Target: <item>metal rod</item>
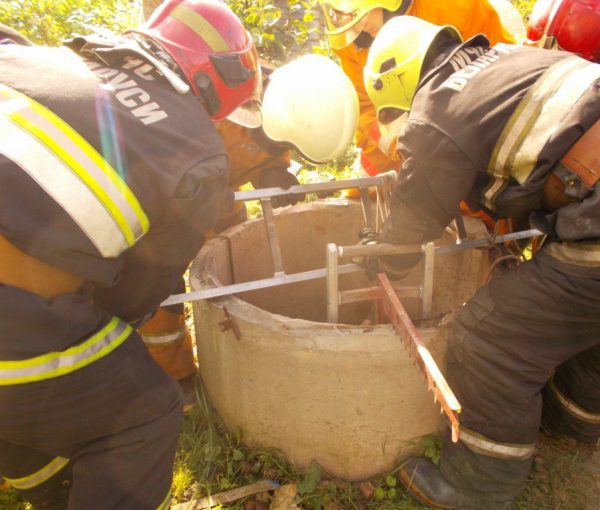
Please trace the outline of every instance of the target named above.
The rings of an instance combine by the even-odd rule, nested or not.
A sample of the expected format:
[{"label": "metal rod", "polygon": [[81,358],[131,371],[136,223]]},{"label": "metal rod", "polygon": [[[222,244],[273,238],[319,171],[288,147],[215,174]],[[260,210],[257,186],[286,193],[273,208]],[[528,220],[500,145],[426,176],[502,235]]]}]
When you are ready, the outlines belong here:
[{"label": "metal rod", "polygon": [[[381,184],[391,177],[395,179],[395,172],[391,171],[376,176],[352,179],[341,180],[326,182],[295,185],[286,189],[280,188],[263,188],[254,190],[238,191],[234,193],[235,200],[240,201],[259,200],[263,198],[271,198],[284,195],[313,193],[331,191],[338,191],[349,188],[361,188],[375,186]],[[394,176],[390,176],[392,172]]]},{"label": "metal rod", "polygon": [[[393,255],[419,253],[423,252],[423,245],[412,244],[400,245],[385,243],[373,244],[343,246],[338,246],[339,258],[346,257],[370,256]],[[473,248],[483,247],[510,241],[543,235],[543,233],[536,229],[513,233],[495,237],[489,237],[465,241],[461,243],[439,246],[434,247],[437,255],[462,251]]]},{"label": "metal rod", "polygon": [[326,269],[327,273],[326,277],[327,299],[327,321],[330,323],[337,323],[339,320],[339,285],[338,274],[339,270],[338,265],[338,253],[337,246],[333,243],[328,243],[326,249]]},{"label": "metal rod", "polygon": [[365,224],[368,228],[375,229],[376,227],[376,210],[374,214],[373,207],[370,197],[368,188],[360,188],[360,196],[363,213]]},{"label": "metal rod", "polygon": [[536,229],[529,229],[531,230],[522,231],[495,237],[489,237],[465,241],[455,245],[445,245],[436,247],[436,254],[441,254],[455,252],[473,248],[489,246],[500,243],[544,235],[543,232]]},{"label": "metal rod", "polygon": [[[285,274],[281,276],[230,285],[204,289],[188,293],[176,294],[171,296],[162,302],[160,306],[168,306],[181,303],[209,299],[282,285],[290,284],[317,279],[325,278],[327,274],[327,270],[324,268],[305,272],[290,274]],[[365,269],[356,264],[350,263],[338,267],[338,274],[345,274],[363,271]]]},{"label": "metal rod", "polygon": [[275,227],[273,211],[271,200],[270,198],[264,198],[260,200],[262,208],[266,231],[274,268],[274,276],[280,276],[284,274],[282,259],[278,237]]},{"label": "metal rod", "polygon": [[424,246],[424,260],[423,277],[422,314],[424,319],[430,319],[432,314],[433,291],[434,281],[434,270],[435,246],[432,241]]},{"label": "metal rod", "polygon": [[380,287],[369,287],[367,288],[355,289],[344,291],[339,291],[339,301],[340,305],[345,304],[364,301],[375,300],[382,298],[382,292]]},{"label": "metal rod", "polygon": [[422,245],[418,244],[404,245],[385,243],[379,244],[369,244],[345,246],[338,246],[338,253],[340,258],[367,256],[396,255],[403,254],[418,253],[422,253]]},{"label": "metal rod", "polygon": [[467,234],[464,222],[463,216],[462,214],[458,214],[454,219],[456,226],[459,238],[458,242],[462,242],[467,240]]},{"label": "metal rod", "polygon": [[[326,277],[327,269],[318,269],[316,270],[243,283],[209,289],[183,294],[173,295],[160,304],[164,306],[206,299],[281,285]],[[536,229],[529,230],[495,237],[493,244],[489,238],[466,241],[460,244],[436,247],[434,251],[437,255],[465,250],[515,240],[543,235],[543,233]],[[413,246],[403,245],[378,244],[380,245],[368,245],[344,247],[337,247],[339,257],[347,257],[349,253],[370,256],[381,254],[381,248],[385,247],[386,254],[417,253],[421,251],[421,246],[417,251]],[[362,267],[356,264],[347,264],[338,267],[338,273],[343,274],[364,271]]]},{"label": "metal rod", "polygon": [[[339,299],[340,305],[357,302],[380,299],[383,295],[380,286],[355,289],[343,291],[339,291]],[[420,288],[417,286],[400,286],[392,284],[395,292],[401,298],[421,298]]]}]

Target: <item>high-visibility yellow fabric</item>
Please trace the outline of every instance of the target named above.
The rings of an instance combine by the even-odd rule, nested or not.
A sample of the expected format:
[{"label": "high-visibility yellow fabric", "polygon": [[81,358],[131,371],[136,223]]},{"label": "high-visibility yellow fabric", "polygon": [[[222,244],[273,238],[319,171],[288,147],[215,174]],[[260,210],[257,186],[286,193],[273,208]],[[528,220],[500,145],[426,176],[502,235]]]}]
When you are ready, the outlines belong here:
[{"label": "high-visibility yellow fabric", "polygon": [[[414,0],[411,6],[406,14],[418,17],[435,24],[442,25],[447,24],[455,26],[465,40],[480,33],[486,35],[492,44],[499,42],[515,43],[516,39],[501,23],[499,15],[487,0],[457,0],[453,2],[442,2],[435,0]],[[359,127],[357,131],[357,146],[362,149],[363,166],[369,174],[374,175],[398,166],[379,149],[377,142],[369,133],[372,124],[376,122],[376,112],[366,93],[363,81],[363,69],[366,63],[368,49],[362,49],[353,44],[340,50],[334,50],[340,59],[340,63],[344,71],[352,81],[358,93],[360,108]]]},{"label": "high-visibility yellow fabric", "polygon": [[0,152],[14,161],[38,183],[73,219],[104,257],[114,257],[133,245],[149,229],[149,221],[137,199],[126,183],[97,150],[69,125],[43,105],[14,89],[0,84]]},{"label": "high-visibility yellow fabric", "polygon": [[61,457],[56,457],[49,463],[34,473],[27,476],[16,479],[5,478],[8,485],[16,489],[23,490],[31,489],[40,485],[48,480],[57,473],[61,471],[69,462],[69,459]]},{"label": "high-visibility yellow fabric", "polygon": [[106,326],[81,343],[60,352],[52,352],[24,360],[10,361],[0,361],[0,386],[6,386],[40,381],[68,374],[86,366],[107,355],[119,346],[130,336],[132,329],[128,324],[114,317]]}]

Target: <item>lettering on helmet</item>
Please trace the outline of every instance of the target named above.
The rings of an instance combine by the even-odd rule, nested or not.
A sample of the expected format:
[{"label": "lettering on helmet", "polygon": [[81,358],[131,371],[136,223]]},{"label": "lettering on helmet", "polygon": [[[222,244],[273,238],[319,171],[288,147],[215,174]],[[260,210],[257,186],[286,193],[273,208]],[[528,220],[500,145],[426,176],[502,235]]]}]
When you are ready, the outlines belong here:
[{"label": "lettering on helmet", "polygon": [[450,63],[456,71],[440,86],[443,88],[448,88],[455,91],[460,92],[465,88],[471,78],[498,60],[503,55],[508,54],[518,48],[518,46],[503,43],[499,43],[492,48],[484,52],[482,48],[475,47],[471,48],[464,48],[460,50],[451,58]]},{"label": "lettering on helmet", "polygon": [[[113,93],[115,98],[124,106],[129,109],[133,116],[137,118],[145,125],[152,124],[168,117],[168,115],[150,96],[131,75],[118,69],[107,67],[96,61],[86,59],[86,63],[95,76],[101,79],[103,88]],[[130,71],[136,76],[148,81],[155,80],[153,75],[154,67],[140,59],[132,57],[126,57],[121,68]]]}]

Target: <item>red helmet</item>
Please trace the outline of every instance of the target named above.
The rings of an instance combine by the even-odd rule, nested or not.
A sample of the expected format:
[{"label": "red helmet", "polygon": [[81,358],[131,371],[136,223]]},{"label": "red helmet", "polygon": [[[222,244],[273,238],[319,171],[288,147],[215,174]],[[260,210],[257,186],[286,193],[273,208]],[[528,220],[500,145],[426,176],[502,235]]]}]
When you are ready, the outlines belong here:
[{"label": "red helmet", "polygon": [[217,121],[229,116],[235,121],[254,127],[260,126],[260,113],[259,106],[262,83],[261,73],[257,54],[251,36],[231,9],[219,0],[166,0],[154,12],[147,22],[134,32],[141,33],[160,45],[174,61],[186,77],[195,95],[202,98],[212,119]]},{"label": "red helmet", "polygon": [[527,25],[527,38],[529,43],[544,47],[557,47],[575,53],[591,61],[600,62],[600,39],[598,32],[600,25],[600,0],[538,0],[535,4]]}]

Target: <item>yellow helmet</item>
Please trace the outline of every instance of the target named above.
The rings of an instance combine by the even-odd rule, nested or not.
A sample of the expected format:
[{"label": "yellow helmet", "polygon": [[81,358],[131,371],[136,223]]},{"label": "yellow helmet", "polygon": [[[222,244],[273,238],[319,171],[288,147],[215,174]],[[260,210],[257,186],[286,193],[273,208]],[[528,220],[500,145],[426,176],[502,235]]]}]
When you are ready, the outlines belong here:
[{"label": "yellow helmet", "polygon": [[366,90],[370,99],[377,108],[378,120],[382,123],[387,123],[384,109],[409,110],[418,85],[424,60],[430,47],[441,34],[448,34],[458,42],[463,41],[457,29],[449,25],[443,26],[434,25],[422,19],[410,16],[399,16],[391,19],[381,29],[371,45],[364,70],[364,81]]},{"label": "yellow helmet", "polygon": [[329,36],[331,46],[335,49],[340,49],[350,45],[358,36],[361,32],[366,21],[366,15],[375,8],[382,8],[392,12],[398,10],[402,4],[402,0],[319,0],[323,10],[326,24],[327,32]]}]

